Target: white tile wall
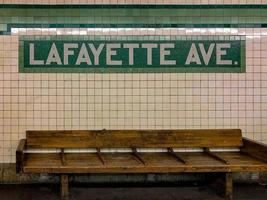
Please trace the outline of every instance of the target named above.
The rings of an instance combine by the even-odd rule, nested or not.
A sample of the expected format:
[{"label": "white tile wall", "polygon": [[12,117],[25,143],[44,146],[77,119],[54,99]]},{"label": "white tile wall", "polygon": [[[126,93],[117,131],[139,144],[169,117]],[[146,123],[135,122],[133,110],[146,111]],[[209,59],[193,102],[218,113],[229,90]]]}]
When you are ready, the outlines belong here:
[{"label": "white tile wall", "polygon": [[[267,143],[267,29],[255,29],[251,28],[235,29],[226,28],[206,29],[182,29],[175,29],[96,29],[12,29],[12,36],[0,36],[0,163],[15,162],[15,149],[20,139],[25,137],[25,131],[29,129],[43,130],[62,129],[172,129],[199,128],[242,128],[244,136]],[[246,35],[247,72],[241,74],[217,73],[155,73],[126,74],[121,73],[115,74],[48,74],[44,73],[38,74],[28,74],[18,73],[18,35],[44,35],[47,34],[57,34],[134,35],[209,35],[213,34],[222,35]],[[242,0],[236,1],[227,0],[171,1],[128,1],[124,0],[110,1],[101,0],[89,1],[75,1],[71,0],[59,1],[25,1],[13,1],[0,0],[0,3],[114,3],[185,3],[189,4],[226,3],[267,3],[265,0],[257,1]]]}]

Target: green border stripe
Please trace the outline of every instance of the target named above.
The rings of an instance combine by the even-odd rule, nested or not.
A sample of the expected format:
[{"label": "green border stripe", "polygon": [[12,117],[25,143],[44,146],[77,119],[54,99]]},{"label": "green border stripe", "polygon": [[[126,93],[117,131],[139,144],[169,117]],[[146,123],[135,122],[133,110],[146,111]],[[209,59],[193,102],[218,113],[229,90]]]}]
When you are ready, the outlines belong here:
[{"label": "green border stripe", "polygon": [[179,8],[184,9],[240,9],[256,9],[267,8],[267,4],[261,5],[263,4],[241,4],[243,5],[237,4],[226,4],[228,5],[222,4],[203,4],[187,5],[183,5],[161,4],[115,4],[117,5],[111,4],[60,4],[62,5],[56,4],[52,5],[44,4],[2,4],[1,3],[0,8],[21,9],[33,8],[36,9],[63,9],[65,8],[70,9],[68,8],[75,9],[86,9],[90,8],[99,9],[107,8],[109,9],[124,8],[131,9],[135,8],[150,9],[165,9],[163,8],[171,9],[175,9]]},{"label": "green border stripe", "polygon": [[11,35],[11,28],[267,28],[267,5],[179,5],[126,5],[44,5],[22,4],[0,4],[0,35]]}]

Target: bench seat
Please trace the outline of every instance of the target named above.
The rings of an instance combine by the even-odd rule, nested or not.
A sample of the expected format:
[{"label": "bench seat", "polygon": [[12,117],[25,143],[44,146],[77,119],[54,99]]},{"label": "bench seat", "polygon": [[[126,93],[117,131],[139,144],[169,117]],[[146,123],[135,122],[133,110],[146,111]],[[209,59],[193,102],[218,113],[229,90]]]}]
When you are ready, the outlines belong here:
[{"label": "bench seat", "polygon": [[253,141],[242,137],[241,129],[204,129],[198,130],[194,130],[85,130],[41,131],[26,131],[26,139],[21,139],[16,152],[16,161],[17,173],[42,173],[59,174],[61,178],[61,195],[62,199],[68,199],[69,195],[68,178],[69,174],[96,173],[108,174],[115,173],[207,173],[219,174],[220,177],[215,181],[216,191],[224,190],[225,199],[229,200],[233,200],[233,189],[232,172],[267,172],[267,145]]},{"label": "bench seat", "polygon": [[185,163],[178,160],[173,156],[167,153],[138,153],[145,163],[142,163],[134,154],[128,153],[100,153],[104,161],[104,165],[101,161],[96,153],[64,153],[65,163],[62,163],[61,154],[55,153],[43,154],[45,153],[32,153],[26,155],[24,166],[24,173],[161,173],[196,172],[240,172],[267,171],[267,163],[261,160],[239,152],[216,152],[217,155],[227,161],[228,164],[224,163],[221,161],[212,157],[204,152],[190,152],[186,153],[180,152],[177,155],[187,162]]}]

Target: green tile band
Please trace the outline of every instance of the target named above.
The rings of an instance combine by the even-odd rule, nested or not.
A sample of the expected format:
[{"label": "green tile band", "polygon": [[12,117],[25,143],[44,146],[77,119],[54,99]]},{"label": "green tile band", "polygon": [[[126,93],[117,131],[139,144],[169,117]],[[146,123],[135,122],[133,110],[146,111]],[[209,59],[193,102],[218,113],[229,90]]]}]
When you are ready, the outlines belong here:
[{"label": "green tile band", "polygon": [[[160,72],[190,72],[235,73],[245,72],[245,38],[238,36],[19,36],[19,73],[111,73],[115,72],[117,73]],[[93,50],[100,49],[97,58]],[[131,54],[129,44],[133,49]]]},{"label": "green tile band", "polygon": [[87,8],[101,9],[105,8],[110,9],[119,8],[117,9],[124,8],[131,9],[136,8],[149,9],[153,8],[154,9],[161,9],[165,8],[170,9],[176,8],[185,9],[205,9],[209,8],[216,9],[226,8],[241,9],[245,8],[246,9],[250,9],[267,8],[267,4],[203,4],[185,5],[163,4],[52,4],[54,5],[48,4],[2,4],[1,3],[0,8],[24,9],[32,8],[37,9],[65,9],[69,8],[74,9],[72,8],[79,9],[89,9]]},{"label": "green tile band", "polygon": [[10,35],[12,28],[178,28],[182,27],[189,28],[267,28],[267,5],[17,5],[2,4],[0,7],[0,34]]}]

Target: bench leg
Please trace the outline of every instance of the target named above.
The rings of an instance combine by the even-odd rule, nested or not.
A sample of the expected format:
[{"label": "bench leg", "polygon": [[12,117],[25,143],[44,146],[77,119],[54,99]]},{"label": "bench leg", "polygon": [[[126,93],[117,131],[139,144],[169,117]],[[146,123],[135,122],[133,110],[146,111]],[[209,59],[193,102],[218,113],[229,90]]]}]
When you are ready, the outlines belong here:
[{"label": "bench leg", "polygon": [[69,194],[68,179],[68,175],[64,174],[62,174],[61,177],[61,199],[64,200],[68,200],[69,198]]},{"label": "bench leg", "polygon": [[225,197],[225,200],[233,200],[233,188],[232,173],[225,173],[221,174],[217,174],[220,175],[215,177],[214,176],[215,180],[213,179],[210,184],[209,184],[212,189],[219,195]]},{"label": "bench leg", "polygon": [[225,178],[225,199],[228,200],[232,200],[233,198],[233,186],[232,173],[226,173]]}]

